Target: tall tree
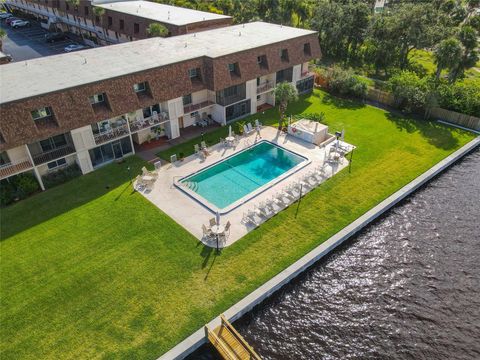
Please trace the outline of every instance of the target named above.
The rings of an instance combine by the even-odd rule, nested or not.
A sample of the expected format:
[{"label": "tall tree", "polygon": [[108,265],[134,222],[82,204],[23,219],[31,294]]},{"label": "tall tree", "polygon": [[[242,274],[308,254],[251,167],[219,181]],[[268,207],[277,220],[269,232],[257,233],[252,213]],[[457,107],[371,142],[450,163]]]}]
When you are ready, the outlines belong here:
[{"label": "tall tree", "polygon": [[478,52],[476,49],[478,45],[477,35],[475,30],[471,26],[465,25],[460,30],[458,36],[459,40],[463,46],[463,52],[461,56],[460,60],[454,68],[450,71],[449,76],[449,82],[451,83],[455,82],[459,78],[463,78],[465,70],[470,68],[474,66],[479,59]]},{"label": "tall tree", "polygon": [[169,31],[168,30],[165,26],[159,23],[151,23],[147,28],[147,33],[149,36],[150,37],[164,37],[168,36]]},{"label": "tall tree", "polygon": [[462,45],[458,39],[452,37],[442,41],[439,45],[435,48],[434,53],[435,62],[437,66],[436,72],[436,76],[437,82],[441,75],[442,70],[446,69],[450,70],[458,67],[460,61],[463,53]]},{"label": "tall tree", "polygon": [[277,105],[278,103],[280,114],[279,129],[282,129],[283,127],[285,113],[289,103],[293,101],[297,100],[298,96],[297,88],[288,82],[282,82],[275,87],[274,91],[275,101]]}]

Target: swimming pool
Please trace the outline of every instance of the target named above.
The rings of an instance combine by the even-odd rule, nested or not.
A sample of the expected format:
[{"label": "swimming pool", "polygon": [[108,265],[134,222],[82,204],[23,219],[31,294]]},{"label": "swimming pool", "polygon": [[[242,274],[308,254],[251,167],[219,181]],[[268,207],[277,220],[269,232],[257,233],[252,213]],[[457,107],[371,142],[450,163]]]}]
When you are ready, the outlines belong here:
[{"label": "swimming pool", "polygon": [[180,188],[212,210],[226,213],[284,178],[308,163],[308,159],[270,142],[264,140],[213,165],[188,176],[179,181]]}]

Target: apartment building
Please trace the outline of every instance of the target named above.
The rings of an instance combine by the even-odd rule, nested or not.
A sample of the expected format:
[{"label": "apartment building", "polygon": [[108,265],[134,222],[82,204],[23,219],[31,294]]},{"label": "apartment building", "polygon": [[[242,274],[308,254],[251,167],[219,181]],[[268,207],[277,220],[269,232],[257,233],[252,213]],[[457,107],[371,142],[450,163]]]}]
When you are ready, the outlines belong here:
[{"label": "apartment building", "polygon": [[[12,10],[17,10],[33,15],[41,20],[44,28],[55,29],[71,32],[83,37],[86,43],[92,46],[99,44],[104,45],[144,39],[148,37],[147,28],[152,23],[160,23],[168,29],[170,36],[174,36],[231,25],[233,19],[229,16],[151,2],[134,0],[79,0],[77,5],[71,2],[63,0],[6,0],[5,4]],[[99,8],[102,12],[98,13]]]},{"label": "apartment building", "polygon": [[266,104],[275,105],[273,90],[277,83],[286,81],[295,85],[301,93],[313,89],[314,77],[308,70],[308,62],[321,56],[317,32],[261,22],[255,22],[167,38],[154,38],[4,65],[0,67],[1,88],[0,95],[0,145],[1,157],[0,178],[4,179],[26,171],[33,171],[42,187],[42,176],[76,161],[84,175],[105,164],[134,153],[134,143],[140,144],[152,136],[163,136],[171,140],[179,137],[184,129],[196,125],[205,119],[223,125],[263,109]]}]

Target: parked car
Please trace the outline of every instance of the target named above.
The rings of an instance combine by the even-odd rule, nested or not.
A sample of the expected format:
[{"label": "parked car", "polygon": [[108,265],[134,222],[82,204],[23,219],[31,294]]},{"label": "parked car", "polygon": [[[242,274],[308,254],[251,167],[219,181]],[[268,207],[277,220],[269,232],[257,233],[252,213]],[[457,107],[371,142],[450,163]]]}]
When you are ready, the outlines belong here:
[{"label": "parked car", "polygon": [[71,44],[67,46],[64,49],[65,52],[71,52],[81,50],[86,48],[86,46],[78,44]]},{"label": "parked car", "polygon": [[30,27],[31,25],[29,21],[25,20],[16,20],[12,22],[11,21],[10,26],[14,28],[25,27]]},{"label": "parked car", "polygon": [[1,13],[0,14],[0,19],[7,19],[13,16],[11,13],[3,12]]},{"label": "parked car", "polygon": [[57,41],[61,41],[67,39],[67,36],[62,32],[55,32],[53,33],[49,33],[45,35],[45,41],[48,42],[52,43]]},{"label": "parked car", "polygon": [[5,22],[8,25],[12,24],[10,23],[17,20],[22,20],[16,17],[10,16],[12,17],[8,17]]}]

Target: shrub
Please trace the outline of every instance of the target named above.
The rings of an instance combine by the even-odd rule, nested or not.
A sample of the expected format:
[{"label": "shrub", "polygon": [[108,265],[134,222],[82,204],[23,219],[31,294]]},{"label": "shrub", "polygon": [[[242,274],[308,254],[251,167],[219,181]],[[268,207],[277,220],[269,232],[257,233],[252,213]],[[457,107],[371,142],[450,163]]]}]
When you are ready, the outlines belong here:
[{"label": "shrub", "polygon": [[325,119],[325,114],[322,112],[318,113],[312,113],[298,114],[293,116],[293,117],[295,120],[306,119],[317,122],[323,122]]},{"label": "shrub", "polygon": [[13,202],[15,198],[15,189],[13,185],[6,180],[2,180],[0,183],[0,204],[1,206],[5,206]]},{"label": "shrub", "polygon": [[39,185],[36,179],[33,174],[27,173],[22,173],[12,178],[11,182],[15,189],[15,194],[19,199],[24,199],[33,193],[39,190]]},{"label": "shrub", "polygon": [[50,188],[66,182],[72,179],[81,175],[81,171],[79,167],[75,162],[73,164],[42,176],[43,183],[46,188]]},{"label": "shrub", "polygon": [[473,116],[480,117],[480,88],[477,84],[468,82],[456,83],[452,85],[444,83],[440,84],[437,89],[439,106],[446,109]]},{"label": "shrub", "polygon": [[336,66],[326,71],[326,77],[328,84],[328,89],[333,93],[338,94],[344,96],[350,96],[362,98],[366,97],[368,89],[368,85],[365,80],[361,79],[354,74],[352,70],[345,70],[337,66]]},{"label": "shrub", "polygon": [[398,107],[403,110],[410,113],[411,112],[419,111],[424,107],[430,87],[426,78],[421,79],[416,73],[409,71],[403,71],[392,76],[389,81],[390,86]]}]

